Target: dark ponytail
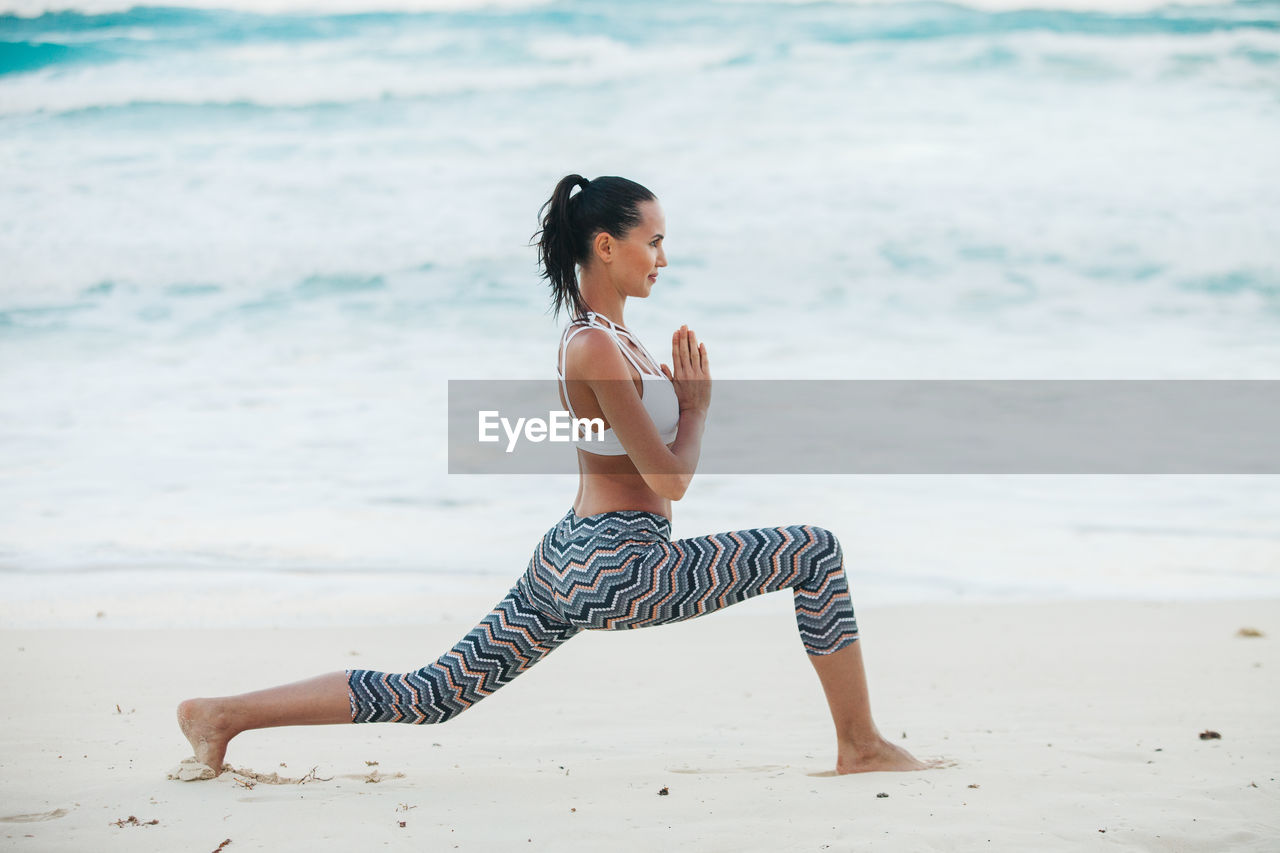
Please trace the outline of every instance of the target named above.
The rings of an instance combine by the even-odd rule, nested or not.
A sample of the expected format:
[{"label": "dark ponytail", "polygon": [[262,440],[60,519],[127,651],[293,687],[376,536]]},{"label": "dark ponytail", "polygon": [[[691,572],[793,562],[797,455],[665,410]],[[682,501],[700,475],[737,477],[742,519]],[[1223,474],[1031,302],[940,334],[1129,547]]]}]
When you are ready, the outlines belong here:
[{"label": "dark ponytail", "polygon": [[[602,232],[621,238],[640,222],[639,204],[656,199],[653,193],[638,183],[620,177],[606,176],[590,181],[580,175],[572,174],[560,179],[550,199],[540,208],[541,228],[533,237],[537,242],[539,265],[551,288],[554,314],[565,308],[575,317],[583,315],[587,309],[579,290],[576,274],[577,265],[585,263],[590,256],[592,239]],[[581,187],[581,191],[571,195],[575,187]]]}]

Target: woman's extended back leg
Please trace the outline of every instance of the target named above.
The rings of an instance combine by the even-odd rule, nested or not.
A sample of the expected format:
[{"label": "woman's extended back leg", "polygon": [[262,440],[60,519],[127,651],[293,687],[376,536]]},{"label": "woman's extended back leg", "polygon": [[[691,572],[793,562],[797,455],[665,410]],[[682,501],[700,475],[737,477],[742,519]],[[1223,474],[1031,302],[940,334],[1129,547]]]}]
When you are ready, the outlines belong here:
[{"label": "woman's extended back leg", "polygon": [[581,630],[553,619],[532,606],[516,587],[450,650],[432,663],[412,672],[391,674],[366,670],[337,671],[306,680],[234,696],[185,700],[178,708],[178,721],[199,762],[220,773],[229,741],[243,731],[276,726],[368,722],[436,723],[447,721],[507,683]]},{"label": "woman's extended back leg", "polygon": [[392,674],[367,670],[348,670],[351,722],[441,723],[447,721],[514,679],[582,629],[556,620],[531,605],[517,584],[469,633],[434,662],[412,672]]}]

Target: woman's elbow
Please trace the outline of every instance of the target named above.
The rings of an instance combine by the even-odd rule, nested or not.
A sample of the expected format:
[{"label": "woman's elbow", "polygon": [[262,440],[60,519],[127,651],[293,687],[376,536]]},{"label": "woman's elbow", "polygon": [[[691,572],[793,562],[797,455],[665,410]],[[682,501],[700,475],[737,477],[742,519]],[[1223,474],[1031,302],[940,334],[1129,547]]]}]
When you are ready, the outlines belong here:
[{"label": "woman's elbow", "polygon": [[670,500],[677,501],[683,498],[692,482],[693,476],[690,472],[690,474],[684,474],[676,475],[675,480],[675,485],[669,498]]},{"label": "woman's elbow", "polygon": [[673,474],[669,475],[659,475],[653,478],[648,485],[662,498],[674,501],[682,499],[692,481],[692,475],[686,474]]}]

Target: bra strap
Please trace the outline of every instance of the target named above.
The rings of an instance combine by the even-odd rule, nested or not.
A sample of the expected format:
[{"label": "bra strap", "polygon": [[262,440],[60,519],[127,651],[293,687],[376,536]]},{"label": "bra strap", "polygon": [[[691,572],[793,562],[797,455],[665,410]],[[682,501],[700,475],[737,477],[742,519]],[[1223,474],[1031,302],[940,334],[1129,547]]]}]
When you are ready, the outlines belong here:
[{"label": "bra strap", "polygon": [[[657,360],[650,354],[646,347],[626,329],[614,323],[609,318],[588,310],[585,316],[587,321],[581,324],[576,320],[570,323],[563,332],[557,368],[559,382],[571,417],[577,418],[571,404],[566,380],[565,367],[568,345],[576,334],[589,328],[595,328],[605,331],[611,335],[624,356],[642,377],[649,376],[665,377],[660,371]],[[620,335],[624,336],[635,344],[651,363],[652,368],[658,368],[659,373],[655,373],[640,364],[631,349],[622,342]]]},{"label": "bra strap", "polygon": [[[611,334],[619,348],[630,363],[642,375],[653,375],[662,376],[658,363],[640,341],[628,330],[603,315],[588,311],[586,315],[590,326],[606,330]],[[631,348],[623,344],[620,336],[624,336],[636,346],[651,363],[648,367],[640,365]]]},{"label": "bra strap", "polygon": [[578,325],[570,324],[563,332],[557,368],[559,383],[564,396],[567,408],[572,418],[577,419],[576,414],[573,410],[567,385],[565,370],[565,362],[567,355],[567,347],[574,336],[589,327],[589,325]]}]

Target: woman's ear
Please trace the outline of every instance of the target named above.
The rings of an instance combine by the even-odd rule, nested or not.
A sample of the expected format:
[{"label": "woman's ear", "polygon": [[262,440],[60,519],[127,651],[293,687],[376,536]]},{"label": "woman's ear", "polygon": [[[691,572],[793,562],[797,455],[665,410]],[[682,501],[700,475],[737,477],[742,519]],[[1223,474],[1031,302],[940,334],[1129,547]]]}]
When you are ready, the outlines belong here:
[{"label": "woman's ear", "polygon": [[613,247],[612,238],[607,232],[602,231],[593,238],[592,245],[594,254],[604,263],[610,263],[612,259],[612,251]]}]

